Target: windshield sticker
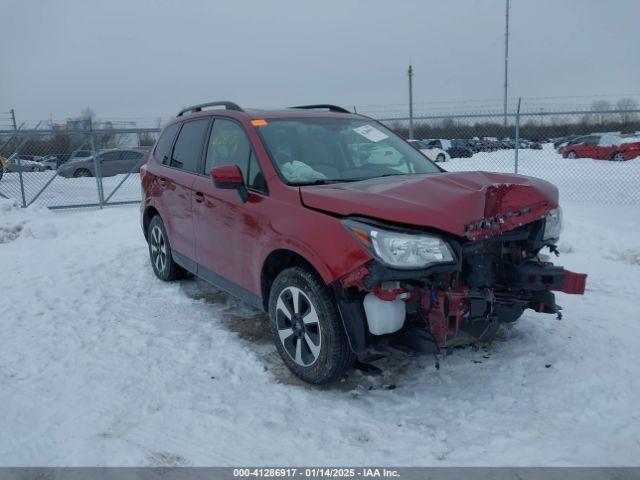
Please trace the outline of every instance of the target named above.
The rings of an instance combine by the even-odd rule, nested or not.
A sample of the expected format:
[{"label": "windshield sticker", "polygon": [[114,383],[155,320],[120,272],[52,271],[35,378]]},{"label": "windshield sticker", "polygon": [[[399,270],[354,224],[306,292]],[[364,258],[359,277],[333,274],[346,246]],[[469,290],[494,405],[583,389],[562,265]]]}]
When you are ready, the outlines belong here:
[{"label": "windshield sticker", "polygon": [[388,138],[388,135],[370,125],[365,125],[360,127],[352,129],[357,133],[369,140],[373,142],[378,142]]}]

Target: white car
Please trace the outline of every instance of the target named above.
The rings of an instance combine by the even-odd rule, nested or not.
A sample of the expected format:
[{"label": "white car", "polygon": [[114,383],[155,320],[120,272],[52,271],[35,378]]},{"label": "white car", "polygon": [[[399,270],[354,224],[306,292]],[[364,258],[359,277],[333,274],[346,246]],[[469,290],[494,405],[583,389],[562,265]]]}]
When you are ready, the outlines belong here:
[{"label": "white car", "polygon": [[427,142],[420,140],[409,140],[407,141],[417,148],[428,158],[432,161],[437,162],[445,162],[450,160],[450,156],[445,150],[428,145]]},{"label": "white car", "polygon": [[7,159],[3,159],[2,163],[5,172],[41,172],[47,169],[46,167],[38,161],[32,160],[35,158],[42,158],[37,156],[25,155],[19,155],[13,154]]}]

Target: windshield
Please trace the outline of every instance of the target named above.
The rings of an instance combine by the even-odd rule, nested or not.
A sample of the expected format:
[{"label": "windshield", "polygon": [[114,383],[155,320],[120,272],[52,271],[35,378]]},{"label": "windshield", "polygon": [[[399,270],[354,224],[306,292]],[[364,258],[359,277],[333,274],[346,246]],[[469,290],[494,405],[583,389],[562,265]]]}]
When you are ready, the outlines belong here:
[{"label": "windshield", "polygon": [[260,134],[278,171],[288,184],[295,185],[316,184],[358,180],[393,175],[421,174],[440,173],[439,169],[420,153],[382,125],[362,119],[313,118],[302,119],[268,120],[267,124],[259,127]]}]

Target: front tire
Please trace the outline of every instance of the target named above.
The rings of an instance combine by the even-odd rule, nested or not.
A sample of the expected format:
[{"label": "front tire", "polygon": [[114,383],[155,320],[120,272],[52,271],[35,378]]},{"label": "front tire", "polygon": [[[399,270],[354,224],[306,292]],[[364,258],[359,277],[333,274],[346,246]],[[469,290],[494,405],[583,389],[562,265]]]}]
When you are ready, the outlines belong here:
[{"label": "front tire", "polygon": [[616,152],[611,158],[612,161],[625,161],[624,156],[622,152]]},{"label": "front tire", "polygon": [[445,162],[446,160],[445,156],[442,154],[438,154],[436,158],[436,162]]},{"label": "front tire", "polygon": [[297,376],[308,383],[317,384],[329,383],[341,377],[353,364],[355,357],[350,349],[348,341],[332,292],[313,272],[301,267],[295,267],[284,270],[277,276],[272,286],[269,297],[269,319],[277,350],[288,368]]},{"label": "front tire", "polygon": [[151,265],[156,276],[163,281],[171,281],[186,278],[187,272],[174,261],[165,227],[162,220],[158,214],[151,219],[148,227],[147,236]]},{"label": "front tire", "polygon": [[571,151],[567,154],[567,158],[571,159],[575,159],[579,157],[575,151]]},{"label": "front tire", "polygon": [[91,177],[92,175],[90,170],[84,168],[80,168],[73,173],[73,177],[76,178],[87,177]]}]

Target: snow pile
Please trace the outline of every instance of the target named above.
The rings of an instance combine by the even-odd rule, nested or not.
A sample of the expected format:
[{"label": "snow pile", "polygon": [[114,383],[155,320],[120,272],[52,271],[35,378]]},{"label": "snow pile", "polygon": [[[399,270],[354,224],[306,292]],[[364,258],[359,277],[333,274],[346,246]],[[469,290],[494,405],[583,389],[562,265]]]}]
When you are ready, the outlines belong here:
[{"label": "snow pile", "polygon": [[[197,280],[164,284],[153,277],[136,207],[54,213],[34,209],[19,210],[2,202],[1,225],[23,225],[20,235],[0,247],[0,465],[361,465],[373,463],[403,465],[640,465],[640,382],[637,371],[640,360],[640,320],[637,303],[640,267],[636,261],[640,240],[640,208],[565,204],[565,229],[558,263],[578,272],[589,272],[586,296],[559,295],[558,301],[564,308],[564,320],[529,312],[490,347],[458,349],[441,360],[437,371],[431,357],[407,358],[399,355],[379,363],[386,373],[372,377],[357,371],[336,385],[317,389],[300,383],[283,367],[273,345],[263,315]],[[45,238],[36,234],[44,230],[57,232]]]},{"label": "snow pile", "polygon": [[[40,206],[33,206],[23,210],[15,200],[0,198],[0,244],[15,241],[20,235],[40,239],[48,239],[55,238],[57,233],[54,223],[50,221],[52,213],[47,208]],[[33,218],[38,220],[32,223]]]}]

